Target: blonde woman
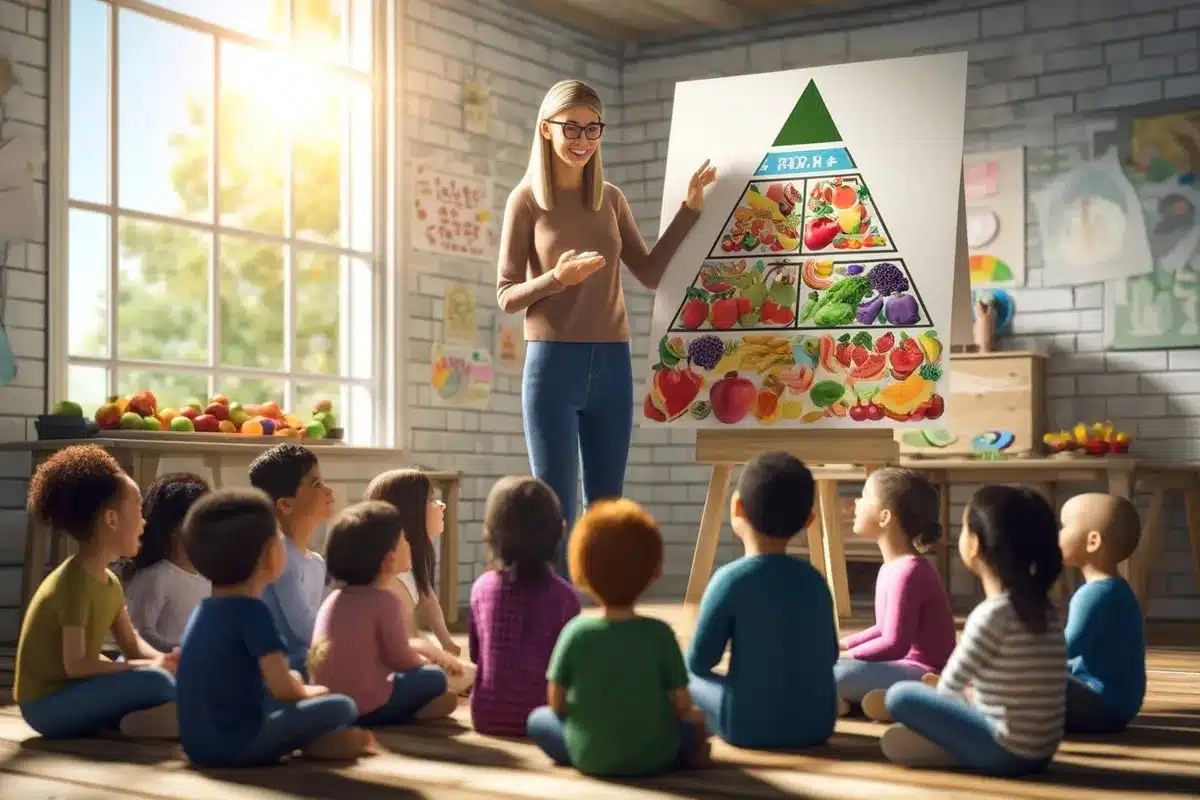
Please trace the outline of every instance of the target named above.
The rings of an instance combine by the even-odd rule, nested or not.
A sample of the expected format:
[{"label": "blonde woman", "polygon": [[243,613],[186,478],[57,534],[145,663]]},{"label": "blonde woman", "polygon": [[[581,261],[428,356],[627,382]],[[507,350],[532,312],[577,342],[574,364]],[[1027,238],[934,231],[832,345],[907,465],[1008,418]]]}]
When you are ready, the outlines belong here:
[{"label": "blonde woman", "polygon": [[498,304],[505,313],[525,312],[524,333],[528,343],[522,388],[523,421],[533,475],[547,482],[559,496],[568,531],[574,520],[581,464],[585,504],[621,495],[633,424],[633,385],[628,324],[619,265],[623,261],[638,282],[655,291],[672,255],[691,229],[703,206],[704,189],[715,180],[716,171],[707,161],[692,175],[685,200],[653,248],[647,248],[623,192],[604,181],[600,146],[605,129],[602,104],[595,90],[583,82],[568,79],[552,86],[540,106],[527,175],[508,197],[501,237],[497,287]]}]

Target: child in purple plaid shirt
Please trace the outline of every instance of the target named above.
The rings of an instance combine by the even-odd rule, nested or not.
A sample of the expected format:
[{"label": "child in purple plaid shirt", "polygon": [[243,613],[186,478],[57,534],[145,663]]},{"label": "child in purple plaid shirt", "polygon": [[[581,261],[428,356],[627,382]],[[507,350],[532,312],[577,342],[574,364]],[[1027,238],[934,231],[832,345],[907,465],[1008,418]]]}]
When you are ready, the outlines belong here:
[{"label": "child in purple plaid shirt", "polygon": [[546,674],[552,651],[563,626],[580,612],[580,601],[572,586],[552,571],[551,564],[564,528],[560,504],[552,489],[543,481],[530,477],[506,477],[497,482],[489,494],[485,511],[485,537],[499,566],[479,577],[470,591],[469,655],[478,668],[469,701],[473,724],[478,733],[500,736],[525,736],[529,712],[545,703],[547,694]]}]

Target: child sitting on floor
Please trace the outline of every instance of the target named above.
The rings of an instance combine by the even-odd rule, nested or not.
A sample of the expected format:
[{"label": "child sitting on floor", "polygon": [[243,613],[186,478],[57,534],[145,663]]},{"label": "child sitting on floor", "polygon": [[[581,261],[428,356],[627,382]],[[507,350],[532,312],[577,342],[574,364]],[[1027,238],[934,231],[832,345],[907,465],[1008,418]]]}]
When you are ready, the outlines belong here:
[{"label": "child sitting on floor", "polygon": [[307,548],[316,527],[332,518],[334,499],[332,489],[323,481],[317,457],[311,450],[294,443],[283,443],[261,454],[250,464],[249,477],[252,486],[266,493],[272,500],[278,527],[285,539],[285,565],[280,576],[263,591],[262,597],[283,639],[291,668],[304,674],[316,615],[325,594],[326,569],[324,559]]},{"label": "child sitting on floor", "polygon": [[601,608],[600,616],[577,616],[565,626],[554,649],[547,674],[549,705],[536,708],[528,718],[528,735],[558,765],[573,765],[582,773],[595,776],[641,776],[665,772],[676,766],[695,766],[708,761],[708,743],[703,726],[690,721],[692,703],[687,690],[687,674],[675,634],[665,622],[636,614],[635,602],[661,574],[664,546],[656,521],[634,501],[623,499],[595,502],[574,526],[568,546],[569,569],[576,585],[596,599]]},{"label": "child sitting on floor", "polygon": [[448,691],[446,674],[413,651],[409,643],[410,635],[399,597],[390,589],[398,573],[412,566],[408,542],[402,535],[400,514],[392,505],[377,501],[364,501],[344,510],[334,522],[326,548],[328,573],[344,585],[330,594],[323,603],[316,619],[308,672],[313,681],[354,699],[359,713],[359,726],[398,725],[414,719],[431,719],[449,716],[457,708],[458,696]]},{"label": "child sitting on floor", "polygon": [[912,766],[959,767],[992,775],[1012,777],[1045,771],[1063,737],[1067,675],[1065,638],[1048,593],[1063,569],[1054,511],[1039,493],[1029,488],[991,485],[978,490],[965,512],[958,548],[964,565],[981,580],[986,599],[969,614],[961,639],[934,688],[914,680],[896,683],[886,692],[886,708],[896,723],[887,729],[880,740],[883,753],[891,761]]},{"label": "child sitting on floor", "polygon": [[[125,735],[172,738],[178,733],[174,710],[176,653],[161,653],[140,638],[131,621],[120,582],[107,564],[136,555],[143,526],[140,490],[107,451],[97,446],[67,446],[41,463],[30,480],[27,510],[36,523],[61,531],[75,540],[79,550],[46,576],[33,595],[22,622],[17,649],[13,695],[27,724],[45,738],[72,738],[88,736],[119,727]],[[113,661],[101,655],[101,646],[110,631],[126,660]]]},{"label": "child sitting on floor", "polygon": [[469,653],[478,670],[470,698],[472,722],[477,732],[499,736],[525,736],[529,714],[546,700],[546,672],[556,642],[564,626],[581,612],[579,599],[573,588],[554,571],[552,565],[565,525],[557,497],[547,483],[532,477],[506,477],[497,482],[488,496],[484,514],[484,537],[499,564],[476,579],[470,593]]},{"label": "child sitting on floor", "polygon": [[[711,730],[731,745],[749,748],[787,748],[822,744],[831,736],[835,723],[836,694],[832,668],[838,657],[833,601],[824,579],[811,564],[786,554],[788,541],[807,527],[813,516],[814,480],[804,463],[783,452],[760,454],[745,465],[732,500],[731,524],[745,548],[745,556],[717,570],[704,594],[687,661],[692,676],[689,686],[693,700],[704,712]],[[726,677],[712,673],[729,644],[730,666]]]},{"label": "child sitting on floor", "polygon": [[166,652],[179,647],[186,624],[197,604],[211,593],[211,585],[207,579],[198,574],[187,557],[182,539],[182,523],[190,507],[211,488],[203,478],[191,473],[170,473],[159,477],[151,486],[142,504],[142,513],[145,523],[140,549],[132,563],[132,575],[128,582],[127,599],[132,621],[142,638],[158,650]]},{"label": "child sitting on floor", "polygon": [[950,600],[936,568],[920,553],[941,539],[938,490],[917,471],[905,468],[887,467],[874,472],[865,483],[855,508],[854,533],[877,542],[883,561],[875,582],[875,625],[841,641],[840,646],[850,657],[835,664],[841,714],[849,711],[851,703],[859,704],[868,719],[890,722],[884,702],[887,687],[902,680],[915,680],[941,671],[955,646],[956,628]]},{"label": "child sitting on floor", "polygon": [[[433,579],[436,563],[432,537],[443,533],[445,506],[434,497],[432,481],[420,469],[408,468],[381,473],[370,482],[364,494],[364,499],[388,502],[401,513],[403,531],[411,550],[412,568],[401,573],[391,585],[404,604],[409,630],[413,632],[412,645],[417,652],[446,671],[451,691],[462,694],[469,690],[475,679],[476,666],[460,659],[461,649],[451,638],[439,600],[433,590]],[[424,619],[438,640],[437,646],[420,632],[420,623]]]},{"label": "child sitting on floor", "polygon": [[300,748],[312,758],[349,759],[368,751],[372,743],[369,732],[351,727],[359,714],[352,698],[333,694],[324,686],[305,686],[298,672],[290,671],[282,639],[260,595],[283,572],[287,557],[285,539],[279,532],[271,499],[257,490],[224,490],[207,495],[194,505],[184,523],[184,541],[191,563],[213,583],[212,596],[201,601],[185,630],[178,667],[178,701],[181,745],[189,759],[199,766],[225,767],[273,764]]},{"label": "child sitting on floor", "polygon": [[1122,731],[1139,712],[1146,692],[1146,643],[1142,608],[1128,583],[1118,573],[1118,565],[1136,550],[1141,534],[1137,510],[1129,500],[1106,494],[1081,494],[1070,499],[1062,508],[1059,541],[1065,566],[1080,567],[1087,582],[1071,597],[1065,633],[1070,677],[1067,684],[1065,732],[1070,733],[1107,733]]}]

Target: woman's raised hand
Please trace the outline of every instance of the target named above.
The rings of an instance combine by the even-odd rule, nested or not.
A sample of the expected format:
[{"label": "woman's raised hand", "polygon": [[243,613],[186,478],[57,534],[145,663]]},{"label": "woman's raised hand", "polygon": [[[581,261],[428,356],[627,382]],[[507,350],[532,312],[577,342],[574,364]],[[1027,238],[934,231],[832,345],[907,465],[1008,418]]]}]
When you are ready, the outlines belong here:
[{"label": "woman's raised hand", "polygon": [[570,286],[580,283],[606,264],[606,258],[594,251],[587,251],[578,253],[574,250],[568,250],[561,255],[553,271],[556,280],[565,286]]},{"label": "woman's raised hand", "polygon": [[712,166],[710,160],[706,160],[693,175],[689,182],[685,203],[692,211],[699,212],[703,210],[704,189],[716,180],[716,167]]}]

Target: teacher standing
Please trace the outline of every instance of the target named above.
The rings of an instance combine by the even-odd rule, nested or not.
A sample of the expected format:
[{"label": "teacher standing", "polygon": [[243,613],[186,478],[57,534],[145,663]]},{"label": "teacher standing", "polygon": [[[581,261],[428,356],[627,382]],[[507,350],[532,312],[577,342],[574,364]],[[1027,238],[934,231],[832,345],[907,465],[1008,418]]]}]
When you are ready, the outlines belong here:
[{"label": "teacher standing", "polygon": [[652,249],[647,248],[623,192],[604,180],[600,145],[605,129],[602,103],[593,87],[568,79],[552,86],[541,103],[526,176],[508,197],[500,243],[497,289],[498,307],[507,314],[525,311],[524,334],[528,344],[522,384],[522,414],[532,473],[548,483],[558,494],[569,530],[575,519],[580,466],[585,504],[621,496],[632,433],[634,403],[629,328],[618,262],[624,262],[637,281],[655,291],[671,257],[700,215],[705,187],[715,181],[715,170],[707,161],[692,175],[684,202]]}]

